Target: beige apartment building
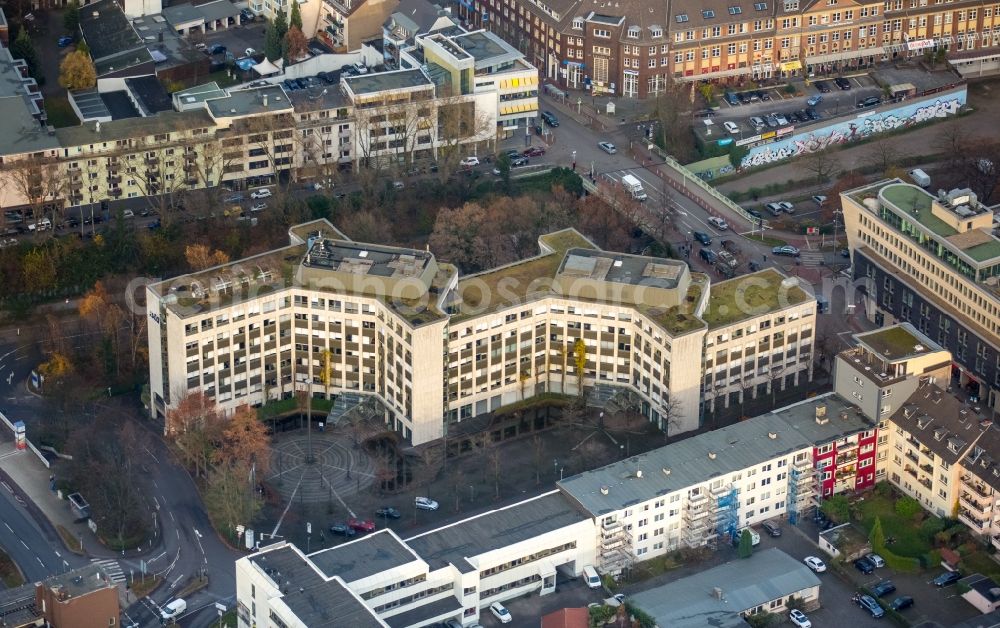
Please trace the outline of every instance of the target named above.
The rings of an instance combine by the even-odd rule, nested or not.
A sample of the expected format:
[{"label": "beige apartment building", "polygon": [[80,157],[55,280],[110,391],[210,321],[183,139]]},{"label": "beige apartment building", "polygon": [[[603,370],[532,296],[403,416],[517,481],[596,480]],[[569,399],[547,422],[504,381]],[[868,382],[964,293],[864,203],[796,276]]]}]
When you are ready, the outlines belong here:
[{"label": "beige apartment building", "polygon": [[[643,416],[673,434],[697,429],[702,411],[702,382],[710,282],[706,276],[691,273],[683,262],[601,251],[572,229],[541,237],[539,256],[479,274],[461,277],[453,266],[438,262],[431,252],[352,242],[323,220],[292,228],[288,247],[219,267],[152,285],[147,289],[153,415],[162,418],[189,391],[202,390],[228,411],[241,404],[258,405],[305,390],[322,397],[345,393],[377,400],[385,422],[415,445],[442,437],[450,425],[543,392],[577,394],[584,390],[602,399],[623,393]],[[815,300],[802,290],[796,294],[802,326],[815,319]],[[774,314],[761,304],[745,324],[774,319]],[[776,270],[748,276],[753,280],[782,283]],[[801,337],[799,351],[811,355],[811,336]],[[796,369],[804,373],[810,368],[796,356]],[[768,371],[758,376],[760,385],[772,378]]]},{"label": "beige apartment building", "polygon": [[852,253],[854,278],[864,286],[867,314],[879,324],[905,320],[951,353],[955,385],[963,387],[973,403],[998,408],[1000,404],[1000,239],[996,233],[993,210],[980,202],[971,190],[954,190],[936,195],[897,179],[882,181],[841,194],[848,242]]}]

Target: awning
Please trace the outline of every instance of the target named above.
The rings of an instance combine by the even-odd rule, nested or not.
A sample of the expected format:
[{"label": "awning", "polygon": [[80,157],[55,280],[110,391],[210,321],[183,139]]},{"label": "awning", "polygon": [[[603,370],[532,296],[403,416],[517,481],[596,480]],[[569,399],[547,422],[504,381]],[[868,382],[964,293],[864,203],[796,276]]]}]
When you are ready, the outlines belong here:
[{"label": "awning", "polygon": [[802,65],[801,61],[797,60],[782,62],[779,67],[781,71],[789,71],[798,70],[802,69]]},{"label": "awning", "polygon": [[268,76],[279,72],[281,70],[266,58],[263,61],[253,66],[254,71],[258,73],[261,76]]}]

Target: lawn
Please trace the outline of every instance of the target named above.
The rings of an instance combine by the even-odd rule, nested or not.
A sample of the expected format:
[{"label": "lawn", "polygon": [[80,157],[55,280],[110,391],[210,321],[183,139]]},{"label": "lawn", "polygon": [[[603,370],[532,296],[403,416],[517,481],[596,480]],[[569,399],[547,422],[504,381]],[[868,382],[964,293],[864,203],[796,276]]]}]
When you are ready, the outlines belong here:
[{"label": "lawn", "polygon": [[752,234],[744,236],[752,240],[760,242],[772,247],[783,246],[788,243],[784,240],[769,236],[765,236],[761,234]]},{"label": "lawn", "polygon": [[708,305],[702,317],[710,328],[725,326],[746,318],[800,303],[806,300],[807,294],[796,285],[787,289],[780,289],[785,277],[776,271],[769,269],[721,282],[711,287]]},{"label": "lawn", "polygon": [[15,564],[6,553],[0,551],[0,580],[5,588],[15,588],[21,586],[25,582],[24,578]]},{"label": "lawn", "polygon": [[44,107],[46,112],[49,124],[56,128],[75,126],[79,125],[80,121],[70,105],[68,99],[64,96],[50,96],[45,99]]},{"label": "lawn", "polygon": [[883,527],[884,537],[896,539],[888,548],[897,555],[914,558],[918,558],[929,552],[932,548],[933,539],[924,536],[920,526],[916,524],[911,520],[899,516],[894,509],[894,500],[877,495],[871,494],[862,501],[857,502],[856,506],[860,510],[862,523],[866,531],[870,531],[876,518],[880,518]]},{"label": "lawn", "polygon": [[1000,564],[981,551],[980,551],[962,557],[961,566],[963,572],[967,575],[974,573],[979,573],[990,577],[995,581],[1000,582]]}]

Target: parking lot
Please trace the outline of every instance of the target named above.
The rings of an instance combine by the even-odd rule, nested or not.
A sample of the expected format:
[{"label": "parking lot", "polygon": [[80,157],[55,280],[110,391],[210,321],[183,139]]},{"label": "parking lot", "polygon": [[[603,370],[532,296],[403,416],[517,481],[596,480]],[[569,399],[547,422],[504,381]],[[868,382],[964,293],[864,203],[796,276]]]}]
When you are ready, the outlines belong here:
[{"label": "parking lot", "polygon": [[[791,95],[785,92],[783,87],[773,87],[729,93],[719,96],[720,107],[712,118],[713,123],[728,130],[730,134],[740,137],[749,136],[766,129],[791,126],[800,127],[816,124],[818,121],[848,114],[858,109],[858,104],[873,96],[877,97],[883,92],[870,76],[862,75],[847,78],[851,89],[841,89],[830,79],[797,84],[798,91],[803,95]],[[777,114],[784,116],[786,123],[772,124],[768,117]],[[808,117],[801,114],[808,109],[815,110],[815,119],[800,119]],[[818,96],[820,100],[813,105],[807,101]],[[756,125],[750,122],[751,118],[760,118]],[[824,92],[819,91],[824,84],[829,91]],[[730,127],[726,122],[732,122],[736,127]]]},{"label": "parking lot", "polygon": [[243,57],[247,48],[251,48],[257,53],[263,53],[264,47],[266,22],[258,17],[257,21],[223,30],[207,33],[202,40],[210,48],[215,45],[223,45],[236,58]]}]

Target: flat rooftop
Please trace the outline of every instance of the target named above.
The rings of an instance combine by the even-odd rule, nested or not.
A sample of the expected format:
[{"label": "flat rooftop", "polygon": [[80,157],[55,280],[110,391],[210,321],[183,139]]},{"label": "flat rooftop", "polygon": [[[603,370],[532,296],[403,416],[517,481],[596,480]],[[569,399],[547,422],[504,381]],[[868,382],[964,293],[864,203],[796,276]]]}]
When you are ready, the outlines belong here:
[{"label": "flat rooftop", "polygon": [[410,69],[387,72],[371,72],[365,75],[348,77],[342,77],[342,82],[347,85],[354,94],[365,95],[381,92],[433,86],[433,82],[419,69]]},{"label": "flat rooftop", "polygon": [[524,57],[518,50],[495,35],[487,31],[477,31],[451,37],[451,41],[475,59],[475,65],[476,69],[511,63]]},{"label": "flat rooftop", "polygon": [[292,103],[281,86],[275,85],[250,89],[230,90],[226,97],[207,100],[206,104],[209,112],[213,118],[241,117],[278,112],[284,112],[292,110]]},{"label": "flat rooftop", "polygon": [[773,269],[766,269],[737,277],[711,285],[708,304],[702,316],[710,328],[723,327],[751,317],[777,311],[816,299],[801,288],[797,278],[791,278]]},{"label": "flat rooftop", "polygon": [[[719,477],[724,477],[775,458],[872,428],[872,424],[851,404],[835,393],[828,393],[736,424],[702,434],[596,469],[567,478],[558,484],[561,488],[595,516],[617,511]],[[822,405],[829,420],[822,424],[816,422],[816,411]]]},{"label": "flat rooftop", "polygon": [[308,557],[327,578],[338,576],[348,583],[363,579],[393,568],[419,560],[417,556],[392,533],[387,530],[381,530],[352,541],[310,554]]},{"label": "flat rooftop", "polygon": [[510,506],[487,512],[405,540],[406,544],[428,563],[432,571],[451,564],[463,572],[474,571],[475,567],[467,560],[491,551],[510,546],[588,519],[587,514],[579,509],[559,491],[552,491],[541,496],[523,501]]},{"label": "flat rooftop", "polygon": [[865,333],[855,335],[856,341],[884,360],[892,362],[927,354],[936,351],[940,351],[940,347],[921,334],[910,323],[903,323]]},{"label": "flat rooftop", "polygon": [[686,266],[683,261],[646,257],[588,249],[573,248],[567,252],[557,273],[558,277],[570,280],[575,278],[669,289],[676,288]]},{"label": "flat rooftop", "polygon": [[139,138],[172,132],[211,127],[213,122],[206,112],[199,110],[183,112],[166,111],[146,118],[137,117],[124,119],[101,124],[99,133],[94,123],[56,129],[56,139],[64,146],[72,146],[112,142],[120,139]]},{"label": "flat rooftop", "polygon": [[[748,559],[738,559],[632,596],[630,602],[654,618],[657,625],[672,628],[702,628],[706,626],[733,628],[747,625],[739,613],[821,584],[819,578],[799,560],[776,548],[754,552]],[[717,588],[721,590],[721,599],[712,594]]]},{"label": "flat rooftop", "polygon": [[392,278],[418,277],[433,259],[432,255],[428,252],[411,249],[388,247],[322,238],[315,238],[302,264],[307,267],[353,274]]},{"label": "flat rooftop", "polygon": [[954,236],[958,232],[932,213],[932,202],[934,197],[919,187],[909,184],[900,182],[887,185],[881,189],[880,193],[883,199],[899,210],[914,218],[922,225],[934,233],[943,237]]}]

